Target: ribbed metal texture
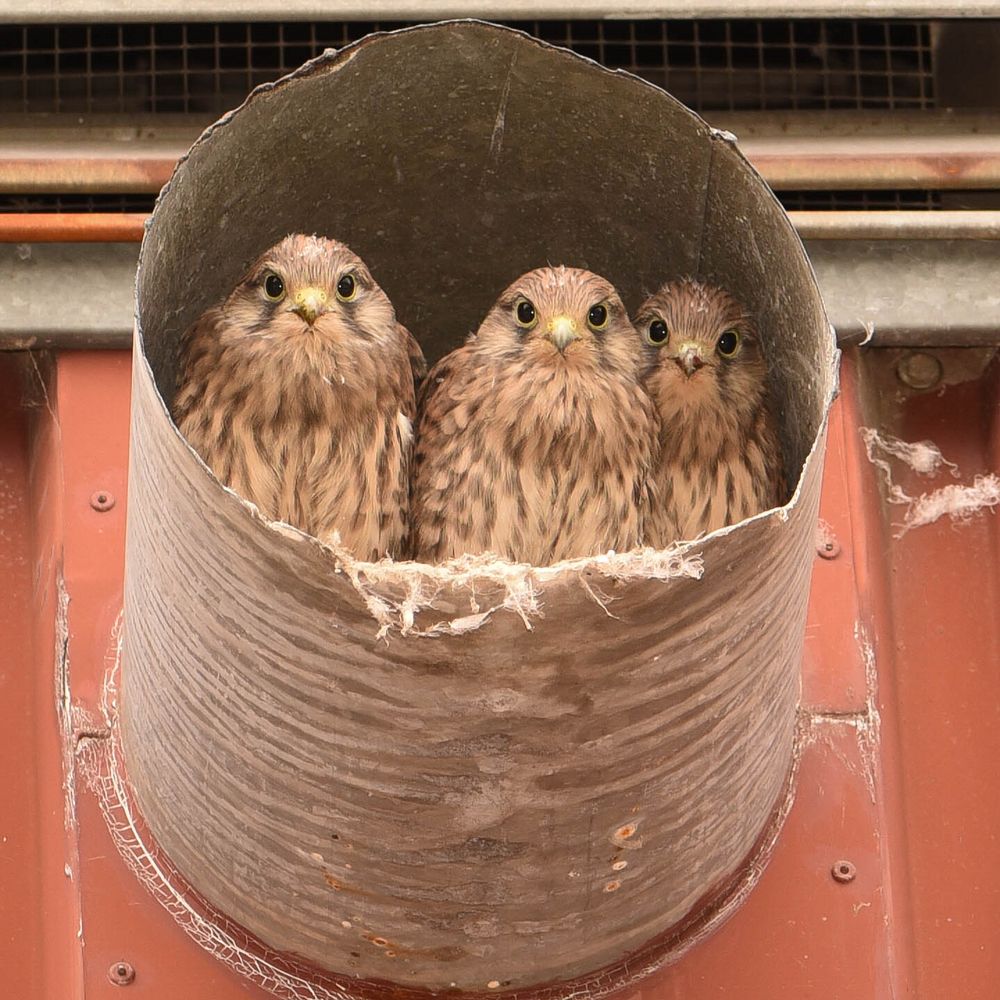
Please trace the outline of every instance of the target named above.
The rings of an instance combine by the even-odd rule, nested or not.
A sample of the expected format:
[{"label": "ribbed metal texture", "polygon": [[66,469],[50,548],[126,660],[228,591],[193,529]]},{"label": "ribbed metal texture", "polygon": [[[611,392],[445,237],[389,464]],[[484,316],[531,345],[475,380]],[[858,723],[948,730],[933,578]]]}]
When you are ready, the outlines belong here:
[{"label": "ribbed metal texture", "polygon": [[[484,25],[451,24],[373,39],[262,93],[196,145],[161,199],[141,255],[132,426],[122,718],[129,775],[149,828],[184,875],[209,901],[271,945],[338,973],[435,989],[517,988],[617,969],[634,952],[655,965],[655,941],[697,913],[742,867],[783,796],[791,762],[800,652],[836,350],[803,249],[777,203],[732,146],[663,93],[516,34]],[[379,625],[347,576],[355,573],[392,606],[427,578],[415,567],[387,585],[294,532],[276,531],[209,475],[170,423],[162,400],[174,387],[177,339],[189,320],[232,283],[249,256],[308,219],[311,230],[340,234],[364,256],[431,357],[456,344],[508,279],[547,258],[590,266],[616,281],[629,304],[656,279],[691,272],[731,287],[759,316],[781,405],[787,463],[799,489],[788,507],[698,543],[703,578],[648,579],[655,561],[638,555],[611,577],[598,564],[530,578],[542,615],[502,609],[463,636],[376,635]],[[458,618],[503,597],[506,584],[442,580],[418,623]],[[646,155],[628,159],[617,151],[644,136]],[[245,209],[268,191],[271,215]]]}]

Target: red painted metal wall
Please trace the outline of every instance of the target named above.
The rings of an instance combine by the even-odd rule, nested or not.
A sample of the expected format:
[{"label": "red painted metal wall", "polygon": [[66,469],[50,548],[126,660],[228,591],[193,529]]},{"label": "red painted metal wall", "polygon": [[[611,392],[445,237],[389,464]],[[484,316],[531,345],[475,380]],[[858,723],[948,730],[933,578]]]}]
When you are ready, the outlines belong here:
[{"label": "red painted metal wall", "polygon": [[[865,454],[858,427],[875,426],[908,440],[931,438],[960,469],[962,480],[1000,468],[1000,365],[996,362],[932,393],[907,393],[895,381],[892,352],[847,353],[830,432],[822,515],[832,531],[817,556],[804,660],[803,740],[795,800],[768,867],[742,907],[718,931],[627,996],[648,1000],[765,997],[769,1000],[996,997],[1000,966],[995,940],[1000,923],[1000,854],[993,766],[1000,753],[1000,529],[989,511],[959,525],[946,518],[896,538],[897,508],[884,505],[881,486]],[[0,956],[5,996],[34,1000],[111,997],[216,1000],[267,996],[192,941],[124,864],[78,762],[89,741],[102,739],[99,701],[121,603],[127,467],[130,358],[125,352],[82,352],[58,356],[0,353],[0,711],[4,776],[0,801]],[[914,494],[952,480],[924,482],[904,468],[897,481]],[[959,350],[945,358],[945,371],[968,369]]]}]

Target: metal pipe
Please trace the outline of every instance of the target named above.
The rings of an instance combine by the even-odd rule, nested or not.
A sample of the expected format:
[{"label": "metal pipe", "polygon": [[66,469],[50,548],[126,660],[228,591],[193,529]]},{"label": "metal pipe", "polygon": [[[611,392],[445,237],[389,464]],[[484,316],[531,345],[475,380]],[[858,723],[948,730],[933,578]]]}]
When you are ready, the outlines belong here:
[{"label": "metal pipe", "polygon": [[[989,294],[1000,271],[1000,212],[830,212],[791,213],[793,223],[807,240],[807,248],[840,343],[906,347],[989,346],[1000,344],[1000,299]],[[133,291],[137,248],[146,218],[141,215],[0,215],[0,283],[18,292],[0,313],[0,350],[97,348],[128,349],[131,344]],[[61,289],[53,299],[51,289]]]},{"label": "metal pipe", "polygon": [[124,243],[141,241],[147,216],[143,213],[0,213],[0,243]]},{"label": "metal pipe", "polygon": [[[1000,117],[994,114],[925,112],[901,115],[898,122],[887,116],[853,112],[820,116],[801,113],[774,114],[748,113],[713,116],[713,121],[738,136],[740,148],[775,190],[883,189],[1000,189]],[[71,193],[155,193],[168,181],[175,165],[209,122],[194,116],[165,116],[165,121],[124,122],[109,116],[90,119],[32,115],[0,118],[0,193],[16,194]]]},{"label": "metal pipe", "polygon": [[[1000,211],[792,211],[788,215],[803,240],[1000,240]],[[0,213],[0,243],[46,243],[141,242],[146,216],[141,213]]]},{"label": "metal pipe", "polygon": [[1000,211],[883,211],[791,211],[789,215],[801,238],[805,240],[1000,240]]}]

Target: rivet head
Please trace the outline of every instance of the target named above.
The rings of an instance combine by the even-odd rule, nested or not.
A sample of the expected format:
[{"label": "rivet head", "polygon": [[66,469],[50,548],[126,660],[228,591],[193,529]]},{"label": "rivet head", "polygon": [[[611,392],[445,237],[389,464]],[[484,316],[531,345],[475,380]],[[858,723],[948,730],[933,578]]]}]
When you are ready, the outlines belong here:
[{"label": "rivet head", "polygon": [[909,387],[918,390],[926,390],[936,387],[941,380],[943,372],[941,361],[934,355],[924,352],[915,351],[905,355],[898,361],[896,369],[898,379]]},{"label": "rivet head", "polygon": [[856,867],[852,862],[845,860],[839,860],[834,863],[831,870],[831,874],[835,881],[842,883],[848,883],[854,880],[856,876]]},{"label": "rivet head", "polygon": [[119,961],[112,964],[108,972],[108,977],[111,983],[120,986],[126,986],[131,984],[135,978],[135,969],[130,963],[123,961]]},{"label": "rivet head", "polygon": [[817,551],[820,557],[829,560],[835,559],[841,553],[841,545],[834,539],[825,539],[817,544]]},{"label": "rivet head", "polygon": [[116,500],[113,494],[105,490],[95,491],[91,496],[90,505],[95,511],[104,512],[111,510],[115,505]]}]

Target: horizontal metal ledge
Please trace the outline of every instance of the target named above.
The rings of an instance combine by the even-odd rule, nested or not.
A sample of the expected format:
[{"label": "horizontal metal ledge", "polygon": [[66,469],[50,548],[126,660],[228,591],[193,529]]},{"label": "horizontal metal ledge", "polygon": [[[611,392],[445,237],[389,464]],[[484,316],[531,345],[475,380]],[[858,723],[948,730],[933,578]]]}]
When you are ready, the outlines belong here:
[{"label": "horizontal metal ledge", "polygon": [[[1000,211],[943,211],[790,211],[788,216],[803,240],[1000,240]],[[148,217],[141,213],[1,213],[0,218],[0,243],[74,243],[137,242],[141,240]]]},{"label": "horizontal metal ledge", "polygon": [[838,2],[834,0],[801,0],[796,4],[783,0],[751,0],[735,5],[716,0],[707,3],[699,0],[628,0],[621,4],[583,0],[572,4],[556,2],[533,3],[528,0],[502,0],[498,3],[470,3],[466,0],[327,0],[189,0],[186,4],[171,0],[5,0],[0,21],[67,22],[88,20],[143,21],[336,19],[429,21],[444,18],[474,16],[495,19],[594,18],[795,17],[909,17],[988,17],[1000,15],[1000,4],[994,0],[936,3],[931,0],[867,0],[863,2]]},{"label": "horizontal metal ledge", "polygon": [[[885,116],[861,112],[763,114],[753,113],[719,115],[712,123],[737,135],[740,147],[772,187],[779,190],[868,189],[967,189],[1000,188],[1000,115],[938,111]],[[175,164],[211,121],[184,115],[138,120],[52,115],[0,117],[0,193],[17,194],[156,193],[170,177]]]},{"label": "horizontal metal ledge", "polygon": [[[806,242],[832,322],[842,344],[867,342],[875,346],[1000,346],[1000,240],[823,240]],[[0,316],[0,349],[11,350],[34,348],[74,349],[91,348],[127,349],[131,346],[133,287],[138,247],[133,243],[7,243],[0,243],[0,277],[7,292]]]},{"label": "horizontal metal ledge", "polygon": [[873,241],[900,240],[1000,240],[1000,211],[985,210],[981,211],[793,211],[788,213],[802,240],[869,240]]}]

